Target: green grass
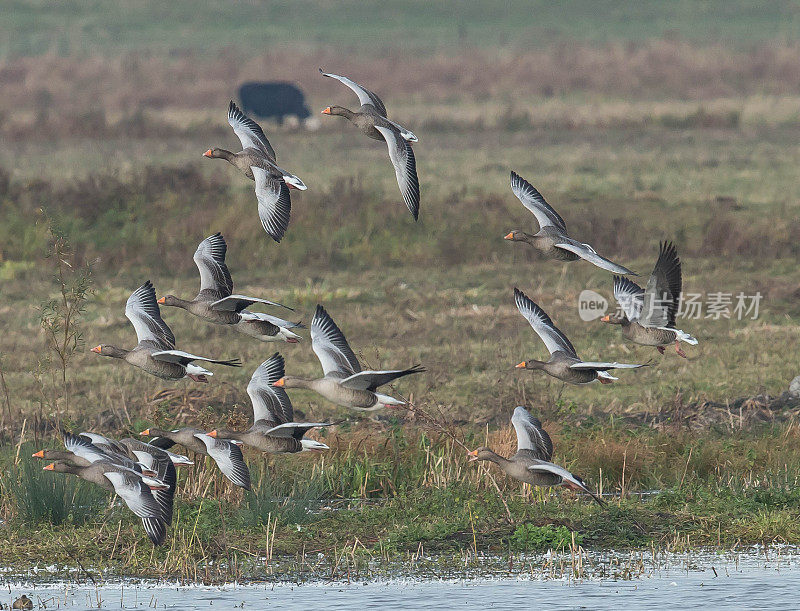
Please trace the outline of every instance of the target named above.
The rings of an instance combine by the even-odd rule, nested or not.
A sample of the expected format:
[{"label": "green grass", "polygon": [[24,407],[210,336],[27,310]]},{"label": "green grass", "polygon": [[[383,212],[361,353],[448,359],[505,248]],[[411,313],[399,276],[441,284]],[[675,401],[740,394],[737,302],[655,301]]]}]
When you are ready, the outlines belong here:
[{"label": "green grass", "polygon": [[141,50],[158,53],[178,49],[213,51],[233,46],[247,51],[268,45],[337,46],[384,51],[389,47],[436,50],[456,46],[542,46],[564,41],[632,41],[669,36],[702,42],[721,41],[742,45],[769,39],[797,39],[800,28],[797,2],[790,1],[763,3],[715,0],[639,3],[581,0],[564,5],[545,1],[521,2],[460,1],[449,3],[413,1],[397,3],[350,1],[331,3],[277,0],[255,3],[238,0],[221,4],[180,0],[166,4],[152,1],[132,3],[89,0],[67,0],[55,4],[38,0],[5,1],[0,26],[0,55],[71,54]]}]

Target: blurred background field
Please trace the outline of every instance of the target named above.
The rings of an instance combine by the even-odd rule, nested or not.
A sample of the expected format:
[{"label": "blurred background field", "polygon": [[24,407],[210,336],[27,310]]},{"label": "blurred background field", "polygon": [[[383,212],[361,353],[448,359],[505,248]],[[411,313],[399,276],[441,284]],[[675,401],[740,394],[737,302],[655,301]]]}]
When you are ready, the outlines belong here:
[{"label": "blurred background field", "polygon": [[[366,2],[111,3],[14,1],[0,4],[0,295],[3,437],[16,440],[24,420],[29,434],[44,435],[55,420],[122,433],[160,422],[243,423],[249,407],[244,388],[254,368],[278,349],[286,357],[288,373],[313,375],[319,367],[307,341],[297,346],[262,344],[168,308],[163,313],[184,350],[242,358],[243,369],[217,372],[210,386],[170,385],[87,351],[99,342],[131,346],[136,338],[123,312],[127,295],[149,278],[161,294],[194,295],[199,281],[191,256],[201,239],[220,230],[228,241],[228,262],[238,291],[292,304],[304,323],[323,302],[371,368],[424,363],[429,373],[401,380],[397,389],[424,409],[476,436],[506,425],[515,404],[528,404],[555,432],[557,455],[595,482],[604,461],[587,459],[600,446],[623,442],[592,424],[619,417],[630,429],[676,426],[688,436],[674,453],[660,453],[663,438],[649,438],[647,456],[673,475],[640,478],[641,487],[683,484],[697,443],[722,443],[721,453],[742,451],[719,441],[733,434],[760,439],[748,468],[778,464],[765,440],[792,439],[797,402],[778,400],[798,371],[800,216],[800,4],[793,2],[568,3],[526,2]],[[509,190],[511,169],[530,180],[563,216],[572,235],[644,275],[653,267],[660,240],[675,240],[683,263],[684,292],[762,294],[757,320],[685,320],[680,326],[700,339],[687,360],[623,342],[618,329],[579,320],[577,296],[585,287],[611,297],[611,275],[584,263],[548,262],[501,237],[514,228],[529,231],[536,223]],[[352,92],[318,74],[317,67],[352,77],[380,94],[393,117],[421,137],[415,148],[422,191],[420,222],[414,224],[401,201],[384,146],[361,137],[347,122],[324,116],[317,131],[263,122],[281,164],[309,184],[309,191],[293,194],[292,224],[280,246],[267,238],[258,223],[252,186],[226,164],[201,157],[209,146],[236,146],[224,112],[243,80],[289,80],[303,89],[314,114],[331,103],[354,107]],[[523,359],[544,357],[546,350],[513,306],[512,287],[520,287],[547,310],[585,358],[655,363],[642,371],[623,372],[614,386],[572,387],[513,366]],[[92,267],[92,290],[80,319],[81,342],[67,373],[68,405],[40,325],[41,304],[58,297],[50,227],[70,241],[70,265]],[[302,391],[291,394],[297,410],[312,418],[354,417]],[[415,421],[403,412],[347,425],[382,440],[394,419]],[[741,474],[745,466],[717,456],[702,459]],[[699,479],[721,476],[711,467],[696,471]],[[616,469],[608,488],[624,486]],[[797,459],[790,443],[783,464]]]}]

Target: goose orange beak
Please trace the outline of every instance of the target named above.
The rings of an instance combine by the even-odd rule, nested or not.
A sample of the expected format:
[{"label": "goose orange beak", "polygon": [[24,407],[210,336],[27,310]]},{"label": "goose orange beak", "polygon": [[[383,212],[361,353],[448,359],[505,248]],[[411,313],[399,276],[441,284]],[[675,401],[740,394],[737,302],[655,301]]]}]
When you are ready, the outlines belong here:
[{"label": "goose orange beak", "polygon": [[468,451],[467,456],[469,457],[469,461],[471,462],[477,460],[478,456],[478,450]]},{"label": "goose orange beak", "polygon": [[326,107],[323,111],[322,109],[321,114],[331,115],[331,107],[329,106],[330,107]]},{"label": "goose orange beak", "polygon": [[203,156],[208,157],[212,157],[212,149],[208,149],[203,155]]},{"label": "goose orange beak", "polygon": [[40,450],[32,454],[32,457],[43,458],[44,458],[44,450]]},{"label": "goose orange beak", "polygon": [[159,304],[165,304],[165,297],[162,297],[157,300],[158,305]]},{"label": "goose orange beak", "polygon": [[217,437],[217,430],[215,429],[208,433],[208,434],[210,437],[215,438]]},{"label": "goose orange beak", "polygon": [[506,240],[513,240],[514,234],[515,233],[511,232],[504,236],[505,241]]},{"label": "goose orange beak", "polygon": [[43,467],[43,470],[47,470],[54,471],[55,469],[55,463],[51,463]]},{"label": "goose orange beak", "polygon": [[140,436],[148,436],[150,435],[149,428],[139,433]]},{"label": "goose orange beak", "polygon": [[272,385],[276,387],[284,387],[285,385],[285,378],[280,378],[279,380],[275,381]]},{"label": "goose orange beak", "polygon": [[609,322],[610,320],[610,315],[605,315],[599,319],[602,322]]},{"label": "goose orange beak", "polygon": [[91,352],[98,353],[96,354],[101,354],[101,351],[102,349],[100,345],[97,346],[91,349]]},{"label": "goose orange beak", "polygon": [[526,366],[526,362],[524,361],[515,366],[515,368],[525,368]]}]

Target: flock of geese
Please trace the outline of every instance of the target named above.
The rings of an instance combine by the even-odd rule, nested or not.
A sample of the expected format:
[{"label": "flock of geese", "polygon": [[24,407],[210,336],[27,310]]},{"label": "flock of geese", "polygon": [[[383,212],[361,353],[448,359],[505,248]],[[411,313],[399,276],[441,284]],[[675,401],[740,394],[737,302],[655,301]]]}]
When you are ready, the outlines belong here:
[{"label": "flock of geese", "polygon": [[[130,438],[114,440],[95,433],[62,433],[66,451],[43,449],[32,456],[51,461],[43,469],[76,475],[117,494],[141,521],[153,545],[163,544],[170,523],[177,482],[176,467],[194,464],[190,457],[170,451],[176,445],[213,460],[225,477],[236,486],[249,490],[252,483],[241,445],[272,454],[327,451],[328,445],[304,437],[310,429],[333,426],[331,422],[296,422],[287,389],[310,389],[334,404],[363,412],[405,405],[404,401],[378,391],[403,376],[425,372],[420,365],[390,370],[364,370],[338,325],[324,307],[318,304],[310,326],[311,346],[322,367],[322,377],[310,379],[285,374],[285,359],[277,352],[255,370],[247,387],[253,411],[253,425],[243,431],[220,429],[208,431],[192,427],[169,430],[150,428],[139,433],[151,441]],[[92,349],[96,354],[122,360],[158,378],[174,381],[186,378],[206,384],[214,373],[199,364],[241,367],[239,359],[211,358],[177,349],[174,333],[161,316],[160,305],[184,309],[193,316],[266,342],[300,343],[304,325],[249,308],[264,306],[293,310],[288,306],[263,298],[236,294],[226,260],[227,244],[219,232],[202,241],[192,256],[200,275],[200,291],[191,301],[168,295],[157,298],[154,286],[148,281],[130,294],[124,313],[134,327],[138,342],[131,350],[104,343]],[[550,259],[567,262],[582,259],[614,274],[613,290],[622,314],[603,316],[602,322],[620,325],[625,339],[663,351],[673,343],[679,356],[686,357],[679,343],[697,344],[697,340],[675,326],[682,286],[681,263],[673,243],[663,242],[645,289],[627,278],[633,271],[598,254],[590,245],[571,238],[561,216],[528,181],[511,171],[511,191],[535,217],[540,229],[535,235],[514,229],[504,239],[528,244]],[[236,154],[221,148],[208,149],[204,156],[225,159],[254,181],[260,221],[268,235],[278,243],[288,228],[291,209],[290,189],[307,189],[302,180],[277,165],[275,152],[260,127],[231,101],[227,118],[244,149]],[[468,453],[469,461],[491,461],[512,478],[536,486],[560,486],[585,493],[604,504],[580,478],[552,462],[553,443],[539,421],[523,406],[515,408],[511,421],[517,435],[517,453],[506,459],[484,446]],[[378,96],[350,79],[320,71],[324,76],[338,80],[357,93],[361,107],[357,113],[339,106],[328,106],[322,113],[346,117],[368,137],[386,142],[403,199],[416,221],[419,212],[420,192],[411,142],[419,141],[412,132],[387,118],[385,106]],[[515,367],[541,371],[564,382],[574,384],[613,383],[612,370],[633,369],[650,365],[580,360],[574,346],[540,306],[515,287],[515,305],[549,351],[549,360],[528,359]]]}]

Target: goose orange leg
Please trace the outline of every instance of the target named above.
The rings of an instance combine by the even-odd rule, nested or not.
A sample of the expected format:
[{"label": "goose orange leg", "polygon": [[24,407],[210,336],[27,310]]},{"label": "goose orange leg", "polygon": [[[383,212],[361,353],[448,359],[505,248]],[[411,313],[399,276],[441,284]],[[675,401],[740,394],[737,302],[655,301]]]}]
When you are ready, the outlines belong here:
[{"label": "goose orange leg", "polygon": [[608,379],[600,377],[598,377],[598,381],[599,380],[601,384],[612,384],[613,382],[613,380]]},{"label": "goose orange leg", "polygon": [[656,350],[657,349],[659,353],[663,355],[665,352],[665,347],[663,346],[656,346]]},{"label": "goose orange leg", "polygon": [[678,341],[676,339],[675,345],[676,353],[680,356],[684,358],[688,358],[685,352],[681,349]]}]

